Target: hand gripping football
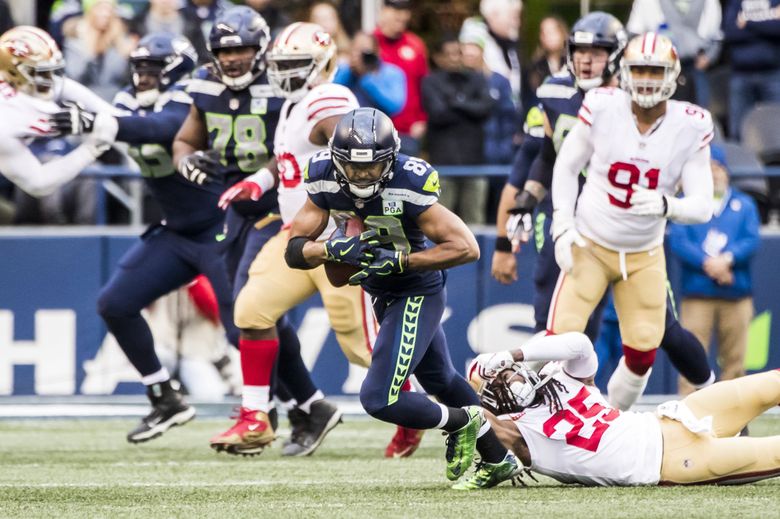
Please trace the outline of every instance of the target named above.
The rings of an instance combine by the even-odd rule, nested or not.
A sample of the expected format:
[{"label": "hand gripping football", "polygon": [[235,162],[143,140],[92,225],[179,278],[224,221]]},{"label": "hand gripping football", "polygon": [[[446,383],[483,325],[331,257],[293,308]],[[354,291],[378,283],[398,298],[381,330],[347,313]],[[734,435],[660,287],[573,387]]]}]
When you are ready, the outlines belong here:
[{"label": "hand gripping football", "polygon": [[[348,282],[350,277],[358,272],[359,268],[349,264],[332,262],[326,262],[324,265],[326,274],[330,283],[334,286],[338,287],[345,286]],[[354,216],[347,219],[339,224],[340,228],[347,237],[359,236],[365,229],[363,222],[358,216]],[[331,235],[331,239],[340,230],[338,229]]]}]

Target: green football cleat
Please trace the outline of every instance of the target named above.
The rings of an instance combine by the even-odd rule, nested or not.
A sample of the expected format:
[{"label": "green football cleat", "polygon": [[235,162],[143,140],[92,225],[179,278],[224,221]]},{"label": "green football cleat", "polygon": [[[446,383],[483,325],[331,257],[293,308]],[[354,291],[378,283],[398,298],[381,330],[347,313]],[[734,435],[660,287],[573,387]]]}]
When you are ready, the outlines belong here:
[{"label": "green football cleat", "polygon": [[481,462],[477,466],[474,475],[452,486],[453,489],[460,490],[474,490],[490,488],[496,486],[504,481],[510,480],[517,475],[523,470],[512,453],[508,453],[504,460],[495,464]]},{"label": "green football cleat", "polygon": [[486,422],[482,410],[479,406],[470,406],[465,408],[469,416],[469,420],[467,424],[460,429],[449,434],[446,441],[446,447],[445,456],[447,464],[446,469],[446,475],[449,480],[454,481],[461,477],[468,469],[472,464],[476,448],[477,436],[481,427]]}]

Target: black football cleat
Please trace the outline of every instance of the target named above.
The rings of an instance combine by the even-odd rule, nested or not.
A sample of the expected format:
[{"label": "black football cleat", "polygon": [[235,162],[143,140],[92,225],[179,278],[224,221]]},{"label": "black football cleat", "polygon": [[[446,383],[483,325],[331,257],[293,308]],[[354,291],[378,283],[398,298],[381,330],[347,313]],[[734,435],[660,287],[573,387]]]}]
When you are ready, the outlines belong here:
[{"label": "black football cleat", "polygon": [[161,435],[173,426],[182,425],[193,419],[196,413],[195,408],[185,403],[180,392],[173,388],[170,381],[154,384],[147,387],[147,395],[152,405],[152,411],[142,419],[140,424],[127,435],[127,440],[131,443],[141,443],[155,438]]},{"label": "black football cleat", "polygon": [[288,415],[293,430],[290,439],[283,447],[282,456],[304,456],[311,455],[319,446],[327,434],[331,430],[342,421],[342,412],[334,405],[323,399],[311,404],[311,412],[307,414],[299,409],[292,409]]}]

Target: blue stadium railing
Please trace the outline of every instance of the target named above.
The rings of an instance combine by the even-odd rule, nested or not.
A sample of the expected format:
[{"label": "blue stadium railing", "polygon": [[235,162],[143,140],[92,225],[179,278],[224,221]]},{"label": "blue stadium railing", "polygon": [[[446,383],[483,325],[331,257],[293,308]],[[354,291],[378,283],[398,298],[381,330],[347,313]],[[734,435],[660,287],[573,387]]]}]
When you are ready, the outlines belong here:
[{"label": "blue stadium railing", "polygon": [[[140,225],[143,206],[142,193],[139,185],[128,192],[114,182],[114,179],[125,180],[143,180],[138,172],[124,166],[94,166],[83,170],[82,175],[101,180],[102,189],[98,189],[97,200],[97,224],[102,225],[107,223],[106,209],[109,196],[114,196],[131,212],[131,224]],[[441,166],[436,168],[442,176],[453,177],[480,176],[508,176],[510,166],[504,165],[479,165],[477,166]],[[730,174],[733,179],[742,178],[755,178],[780,177],[780,166],[769,166],[762,168],[746,168],[734,167],[730,168]]]}]

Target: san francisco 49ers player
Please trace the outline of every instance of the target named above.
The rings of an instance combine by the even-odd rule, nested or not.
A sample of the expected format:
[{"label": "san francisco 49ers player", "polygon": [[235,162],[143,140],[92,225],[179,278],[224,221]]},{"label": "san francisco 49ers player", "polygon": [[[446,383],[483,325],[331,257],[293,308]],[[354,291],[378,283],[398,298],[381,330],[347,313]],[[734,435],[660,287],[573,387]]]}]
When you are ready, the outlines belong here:
[{"label": "san francisco 49ers player", "polygon": [[751,420],[780,403],[780,370],[774,370],[715,384],[690,395],[681,401],[664,402],[653,412],[621,411],[610,406],[592,381],[598,367],[598,360],[591,341],[583,333],[571,332],[565,334],[537,337],[515,350],[477,356],[469,370],[470,382],[479,388],[486,415],[503,444],[515,453],[527,469],[549,476],[561,482],[597,486],[664,485],[702,483],[745,483],[780,476],[780,436],[756,438],[735,436]]},{"label": "san francisco 49ers player", "polygon": [[[269,241],[256,258],[250,269],[249,280],[237,298],[235,306],[236,323],[244,333],[252,333],[253,337],[272,340],[276,337],[275,322],[286,312],[319,291],[340,345],[349,361],[366,368],[369,364],[376,325],[371,308],[362,290],[357,286],[333,287],[328,280],[323,267],[308,271],[289,269],[284,260],[289,225],[308,197],[303,180],[309,160],[318,152],[325,149],[336,125],[343,115],[358,107],[357,99],[347,88],[331,83],[336,67],[336,44],[318,24],[297,22],[284,29],[276,39],[267,57],[269,80],[277,95],[286,98],[275,134],[274,145],[276,176],[271,168],[245,179],[226,191],[220,203],[224,207],[234,201],[255,197],[278,181],[278,202],[284,226],[281,232]],[[288,413],[293,431],[283,448],[283,455],[307,455],[315,450],[329,430],[339,423],[341,412],[325,400],[321,392],[312,386],[311,395]],[[241,442],[248,425],[240,421],[229,431],[213,439],[212,444],[224,441]],[[403,445],[408,454],[420,443],[417,432],[400,431],[396,436],[411,438],[413,445]],[[336,228],[332,220],[322,237],[327,238]],[[259,440],[250,432],[247,441],[256,444]],[[273,436],[272,431],[262,440],[269,444]],[[286,357],[279,355],[280,371]],[[243,447],[234,445],[232,451],[242,452]],[[266,401],[270,407],[270,392]]]},{"label": "san francisco 49ers player", "polygon": [[[32,26],[18,26],[7,31],[0,38],[0,116],[2,120],[0,127],[0,170],[5,177],[32,196],[44,196],[77,176],[113,143],[117,132],[117,122],[110,114],[112,107],[74,81],[60,77],[65,63],[57,44],[46,32]],[[66,125],[70,133],[89,132],[82,144],[68,154],[42,165],[26,144],[33,138],[59,135]],[[73,112],[61,108],[56,102],[71,101],[83,103],[93,112],[99,112],[96,117],[73,106]],[[68,121],[52,122],[53,117],[63,113]]]},{"label": "san francisco 49ers player", "polygon": [[[709,143],[713,136],[713,124],[709,112],[695,105],[669,100],[675,89],[681,65],[669,38],[653,33],[647,33],[630,40],[621,61],[621,88],[597,88],[586,94],[576,123],[563,143],[555,164],[552,183],[553,213],[552,235],[555,242],[555,257],[561,271],[551,304],[547,327],[553,334],[584,330],[588,318],[608,286],[612,284],[623,344],[624,355],[607,385],[610,403],[621,409],[628,409],[644,391],[664,330],[666,298],[666,270],[663,243],[666,218],[683,223],[703,223],[711,218],[712,185],[709,158]],[[587,180],[578,201],[578,176],[586,165],[588,169]],[[675,198],[679,183],[685,197]]]}]

